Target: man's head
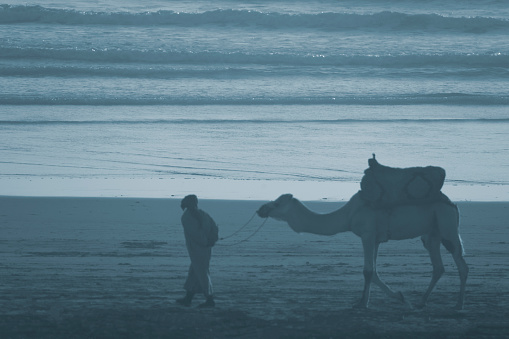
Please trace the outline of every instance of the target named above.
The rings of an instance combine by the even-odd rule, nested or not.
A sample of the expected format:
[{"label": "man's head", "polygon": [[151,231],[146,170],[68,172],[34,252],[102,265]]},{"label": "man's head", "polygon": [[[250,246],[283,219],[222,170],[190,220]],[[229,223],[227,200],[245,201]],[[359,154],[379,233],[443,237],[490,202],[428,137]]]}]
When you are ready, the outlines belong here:
[{"label": "man's head", "polygon": [[196,208],[197,208],[198,200],[197,196],[193,194],[192,195],[188,195],[182,199],[181,203],[181,207],[183,211],[184,210],[187,208],[191,209]]}]

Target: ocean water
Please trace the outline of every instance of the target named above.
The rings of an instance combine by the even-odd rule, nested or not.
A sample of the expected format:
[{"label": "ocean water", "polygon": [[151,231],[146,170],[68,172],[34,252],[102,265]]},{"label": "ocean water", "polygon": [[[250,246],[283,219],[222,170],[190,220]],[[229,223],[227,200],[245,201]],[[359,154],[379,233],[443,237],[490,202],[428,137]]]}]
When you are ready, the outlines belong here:
[{"label": "ocean water", "polygon": [[123,178],[160,179],[213,178],[233,180],[359,182],[373,152],[382,164],[399,167],[437,165],[447,169],[446,185],[487,186],[509,186],[509,8],[506,1],[485,0],[477,1],[332,1],[232,1],[60,1],[11,1],[0,5],[0,180],[43,178]]}]

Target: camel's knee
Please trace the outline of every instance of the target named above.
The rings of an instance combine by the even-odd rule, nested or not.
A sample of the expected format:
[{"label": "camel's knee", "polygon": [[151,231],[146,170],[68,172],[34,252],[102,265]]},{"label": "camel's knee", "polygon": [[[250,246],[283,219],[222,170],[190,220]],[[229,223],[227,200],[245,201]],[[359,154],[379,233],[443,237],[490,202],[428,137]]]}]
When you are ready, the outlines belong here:
[{"label": "camel's knee", "polygon": [[374,274],[374,271],[370,269],[366,269],[364,270],[363,271],[364,277],[366,282],[371,282],[373,278]]},{"label": "camel's knee", "polygon": [[464,258],[464,255],[463,248],[460,248],[460,250],[452,253],[452,256],[457,266],[460,271],[465,271],[467,274],[469,270],[469,269]]},{"label": "camel's knee", "polygon": [[462,289],[464,289],[469,272],[469,268],[461,253],[456,253],[452,255],[454,259],[458,270]]},{"label": "camel's knee", "polygon": [[377,272],[378,271],[373,271],[372,274],[372,280],[373,282],[378,284],[380,283],[384,284],[383,283],[380,278]]},{"label": "camel's knee", "polygon": [[436,279],[440,279],[443,274],[445,273],[445,269],[443,265],[439,265],[441,266],[434,266],[433,269],[433,277]]},{"label": "camel's knee", "polygon": [[466,281],[468,276],[469,270],[468,266],[466,266],[464,270],[461,272],[460,270],[460,279],[464,282]]},{"label": "camel's knee", "polygon": [[460,277],[462,280],[466,280],[469,272],[469,268],[462,256],[458,261],[458,268]]}]

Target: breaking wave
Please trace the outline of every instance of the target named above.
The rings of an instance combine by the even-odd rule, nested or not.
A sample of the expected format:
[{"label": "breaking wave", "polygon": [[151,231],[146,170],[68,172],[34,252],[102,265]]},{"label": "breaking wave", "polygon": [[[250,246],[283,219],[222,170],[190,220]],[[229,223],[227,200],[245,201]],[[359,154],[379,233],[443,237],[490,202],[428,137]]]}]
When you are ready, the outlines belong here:
[{"label": "breaking wave", "polygon": [[80,11],[48,8],[36,5],[17,6],[7,5],[0,5],[0,24],[29,23],[76,25],[119,25],[142,26],[167,25],[182,26],[219,25],[230,25],[239,26],[254,25],[270,29],[305,28],[314,28],[328,30],[370,29],[411,30],[419,29],[432,30],[456,30],[477,33],[482,33],[494,30],[509,30],[509,20],[489,17],[452,17],[435,14],[408,14],[388,11],[371,14],[337,13],[332,12],[313,14],[288,14],[272,12],[268,13],[251,10],[241,10],[229,9],[208,11],[199,13],[188,13],[165,10],[135,13],[127,12],[106,12]]}]

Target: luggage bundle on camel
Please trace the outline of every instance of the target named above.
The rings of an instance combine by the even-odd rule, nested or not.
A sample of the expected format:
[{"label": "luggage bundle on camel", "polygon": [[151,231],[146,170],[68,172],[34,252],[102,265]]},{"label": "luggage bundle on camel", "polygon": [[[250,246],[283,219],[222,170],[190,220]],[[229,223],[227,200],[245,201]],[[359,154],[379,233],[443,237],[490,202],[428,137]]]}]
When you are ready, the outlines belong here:
[{"label": "luggage bundle on camel", "polygon": [[372,158],[368,160],[369,168],[365,170],[364,175],[361,181],[361,197],[373,207],[384,208],[389,208],[397,205],[430,203],[441,199],[443,195],[441,191],[445,178],[445,170],[440,167],[430,166],[424,167],[394,168],[382,165],[375,159],[374,153]]}]

